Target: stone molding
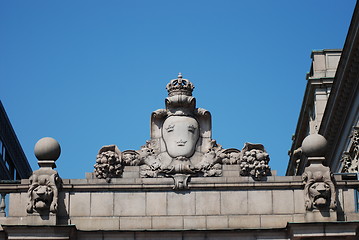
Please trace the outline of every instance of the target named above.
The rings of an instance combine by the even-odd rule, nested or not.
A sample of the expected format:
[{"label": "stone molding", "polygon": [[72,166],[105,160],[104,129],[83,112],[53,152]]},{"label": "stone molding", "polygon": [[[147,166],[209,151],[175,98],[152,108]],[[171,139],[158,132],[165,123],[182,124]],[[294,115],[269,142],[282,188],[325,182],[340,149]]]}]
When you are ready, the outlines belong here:
[{"label": "stone molding", "polygon": [[[347,122],[354,116],[348,116],[355,113],[350,111],[357,108],[357,106],[353,106],[355,98],[357,94],[359,83],[359,71],[358,73],[359,65],[359,20],[358,5],[357,5],[353,15],[349,30],[344,46],[342,55],[339,64],[331,92],[319,131],[328,141],[329,149],[327,156],[328,165],[337,169],[343,149],[339,145],[343,141],[342,137],[346,138],[350,134],[344,126],[353,126],[356,122]],[[336,151],[340,151],[340,153],[336,153]]]}]

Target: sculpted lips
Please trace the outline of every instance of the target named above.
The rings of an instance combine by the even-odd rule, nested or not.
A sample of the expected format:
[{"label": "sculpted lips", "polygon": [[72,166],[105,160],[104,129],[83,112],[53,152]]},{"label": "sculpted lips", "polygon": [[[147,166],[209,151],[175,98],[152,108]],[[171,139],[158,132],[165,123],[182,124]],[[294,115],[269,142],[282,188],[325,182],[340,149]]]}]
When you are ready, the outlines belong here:
[{"label": "sculpted lips", "polygon": [[184,146],[185,145],[187,141],[186,141],[181,140],[177,141],[177,146]]}]

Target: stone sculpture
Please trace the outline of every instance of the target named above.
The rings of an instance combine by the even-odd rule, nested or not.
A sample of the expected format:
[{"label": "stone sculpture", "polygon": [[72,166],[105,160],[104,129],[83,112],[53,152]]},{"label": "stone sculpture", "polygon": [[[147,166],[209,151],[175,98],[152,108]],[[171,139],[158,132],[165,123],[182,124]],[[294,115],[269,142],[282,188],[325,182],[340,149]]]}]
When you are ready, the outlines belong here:
[{"label": "stone sculpture", "polygon": [[336,192],[332,174],[329,168],[325,166],[321,163],[325,160],[324,155],[327,142],[325,138],[318,134],[312,134],[307,137],[303,140],[302,147],[303,154],[308,157],[309,166],[305,168],[305,170],[302,176],[305,185],[304,190],[305,207],[309,211],[316,209],[323,211],[326,211],[330,209],[335,210],[336,208]]},{"label": "stone sculpture", "polygon": [[177,79],[171,80],[167,85],[168,96],[165,101],[166,108],[154,111],[151,116],[151,139],[138,151],[128,150],[121,153],[115,145],[106,146],[100,149],[95,166],[95,174],[97,178],[106,178],[121,177],[123,166],[140,166],[140,171],[141,177],[172,177],[174,180],[174,189],[186,189],[188,186],[188,180],[190,176],[202,176],[206,177],[215,176],[222,176],[222,164],[241,164],[241,176],[251,176],[257,180],[261,180],[265,176],[270,175],[269,157],[262,144],[253,144],[247,143],[242,151],[235,149],[224,149],[211,138],[211,115],[209,111],[200,108],[196,108],[196,100],[192,95],[194,86],[189,80],[184,79],[180,73]]},{"label": "stone sculpture", "polygon": [[28,191],[28,200],[27,211],[29,214],[36,213],[43,215],[51,213],[56,213],[58,204],[58,191],[62,184],[62,181],[57,172],[57,171],[52,168],[56,168],[55,162],[58,158],[60,154],[60,147],[58,143],[55,139],[47,137],[48,138],[43,138],[38,141],[35,146],[35,154],[37,158],[40,169],[34,171],[32,175],[29,180],[30,184]]},{"label": "stone sculpture", "polygon": [[242,150],[243,154],[242,160],[240,164],[241,170],[240,174],[243,176],[251,176],[255,179],[259,180],[264,177],[270,174],[270,169],[268,165],[269,159],[269,155],[265,150],[263,145],[259,144],[254,144],[246,143],[244,149]]},{"label": "stone sculpture", "polygon": [[343,163],[342,172],[345,173],[358,173],[359,171],[359,129],[358,127],[354,127],[352,134],[350,137],[351,141],[348,148],[348,151],[344,152],[342,156],[341,161]]},{"label": "stone sculpture", "polygon": [[95,174],[97,178],[103,178],[107,180],[108,182],[112,178],[117,176],[122,175],[123,169],[124,167],[121,160],[121,153],[119,149],[114,145],[108,145],[110,146],[105,146],[101,148],[97,156],[96,163],[94,166],[95,168]]}]

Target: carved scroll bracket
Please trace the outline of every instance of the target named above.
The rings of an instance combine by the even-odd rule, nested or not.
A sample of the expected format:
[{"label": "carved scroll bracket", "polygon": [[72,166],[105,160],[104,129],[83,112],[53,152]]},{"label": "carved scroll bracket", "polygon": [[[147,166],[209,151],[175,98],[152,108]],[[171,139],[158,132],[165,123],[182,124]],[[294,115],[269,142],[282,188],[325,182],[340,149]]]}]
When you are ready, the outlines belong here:
[{"label": "carved scroll bracket", "polygon": [[173,189],[176,190],[185,190],[189,189],[188,183],[189,181],[190,175],[186,174],[174,174],[176,175],[171,175],[174,181],[174,184]]}]

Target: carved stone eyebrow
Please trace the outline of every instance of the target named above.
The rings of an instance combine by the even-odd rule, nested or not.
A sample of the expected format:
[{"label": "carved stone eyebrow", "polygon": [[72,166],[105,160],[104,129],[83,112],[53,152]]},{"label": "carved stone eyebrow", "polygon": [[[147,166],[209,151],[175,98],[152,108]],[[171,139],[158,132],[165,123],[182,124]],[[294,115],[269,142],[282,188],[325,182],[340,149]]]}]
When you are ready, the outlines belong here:
[{"label": "carved stone eyebrow", "polygon": [[167,132],[173,131],[175,125],[170,125],[166,128],[165,128]]}]

